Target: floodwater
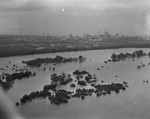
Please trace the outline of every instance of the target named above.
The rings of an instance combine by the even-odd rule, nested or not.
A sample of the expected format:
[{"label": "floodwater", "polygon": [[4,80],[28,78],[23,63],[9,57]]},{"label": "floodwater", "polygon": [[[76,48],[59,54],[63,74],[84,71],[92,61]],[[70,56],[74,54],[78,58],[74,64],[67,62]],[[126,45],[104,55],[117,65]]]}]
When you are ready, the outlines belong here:
[{"label": "floodwater", "polygon": [[[131,53],[139,49],[132,48],[128,49],[99,50],[87,51],[71,52],[57,53],[53,53],[33,55],[21,56],[4,58],[0,58],[0,67],[5,69],[5,72],[11,73],[11,70],[14,64],[18,66],[18,68],[21,68],[25,65],[21,63],[24,60],[28,60],[40,57],[41,58],[50,57],[54,57],[58,55],[65,57],[77,57],[81,55],[86,57],[86,61],[81,63],[70,63],[56,64],[54,67],[52,63],[45,66],[41,66],[40,68],[35,68],[27,67],[31,72],[36,72],[36,76],[29,78],[25,78],[21,80],[16,80],[13,86],[7,93],[12,101],[14,105],[24,94],[29,94],[30,92],[42,90],[43,86],[50,83],[50,75],[54,73],[60,74],[58,73],[64,72],[70,74],[77,69],[84,69],[94,75],[95,73],[98,80],[104,80],[104,84],[113,82],[117,83],[121,83],[125,80],[127,82],[129,87],[124,91],[122,91],[118,94],[113,93],[109,95],[98,97],[94,95],[87,97],[83,100],[77,98],[73,98],[66,104],[62,104],[58,106],[50,103],[47,99],[41,99],[35,100],[24,105],[21,105],[17,107],[21,114],[27,119],[149,119],[150,115],[150,65],[148,65],[150,58],[147,56],[140,58],[135,58],[135,60],[130,59],[124,60],[126,61],[104,63],[104,61],[110,59],[111,53],[127,53],[127,52]],[[140,69],[135,68],[138,65],[142,63],[146,65]],[[149,52],[150,49],[141,49],[145,52]],[[49,68],[55,67],[55,71],[53,71]],[[46,71],[43,71],[43,67],[46,67]],[[69,85],[65,87],[69,90]],[[149,83],[142,82],[147,80]],[[100,68],[100,71],[95,69]],[[9,67],[4,67],[7,65]]]}]

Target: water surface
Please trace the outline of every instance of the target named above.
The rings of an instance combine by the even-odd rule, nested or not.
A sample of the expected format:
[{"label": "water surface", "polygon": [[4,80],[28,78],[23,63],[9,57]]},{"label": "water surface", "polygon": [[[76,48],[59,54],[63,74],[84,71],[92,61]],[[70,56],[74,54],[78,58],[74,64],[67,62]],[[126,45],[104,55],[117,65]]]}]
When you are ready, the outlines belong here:
[{"label": "water surface", "polygon": [[[73,63],[55,64],[56,71],[49,70],[49,66],[53,67],[53,63],[39,68],[35,68],[27,67],[30,71],[36,72],[37,76],[33,77],[16,81],[11,89],[7,92],[9,96],[14,104],[18,101],[20,97],[33,91],[42,90],[43,86],[50,83],[50,76],[53,72],[58,73],[64,72],[70,74],[77,69],[84,69],[88,71],[92,74],[96,74],[98,80],[104,80],[104,83],[109,83],[116,82],[121,83],[125,80],[129,86],[126,90],[121,92],[118,94],[113,93],[110,95],[102,96],[98,98],[94,95],[91,97],[87,97],[83,100],[74,98],[70,100],[68,104],[63,104],[58,106],[52,104],[47,100],[43,99],[35,100],[30,103],[17,107],[21,114],[28,119],[41,119],[45,118],[58,119],[115,119],[147,119],[150,117],[150,65],[148,65],[150,59],[148,56],[137,59],[136,58],[133,62],[132,59],[128,59],[125,61],[116,62],[112,62],[105,64],[104,61],[109,59],[112,53],[118,53],[122,52],[124,53],[128,52],[132,53],[134,51],[140,49],[115,49],[111,50],[105,50],[83,51],[75,52],[53,53],[44,54],[21,56],[4,58],[0,58],[0,67],[5,67],[6,65],[10,66],[4,71],[11,73],[12,64],[16,64],[20,69],[25,65],[21,63],[24,60],[28,60],[40,57],[41,58],[50,57],[54,57],[58,55],[65,57],[77,57],[80,55],[84,56],[87,58],[85,62],[81,63]],[[145,67],[137,70],[136,66],[141,63],[145,64]],[[145,52],[149,52],[150,49],[141,49]],[[143,80],[148,80],[149,83],[144,83]],[[44,67],[46,67],[46,71],[41,70]],[[95,69],[100,68],[100,71]],[[100,67],[104,65],[104,68]],[[67,89],[70,86],[66,86]],[[11,63],[8,62],[11,61]]]}]

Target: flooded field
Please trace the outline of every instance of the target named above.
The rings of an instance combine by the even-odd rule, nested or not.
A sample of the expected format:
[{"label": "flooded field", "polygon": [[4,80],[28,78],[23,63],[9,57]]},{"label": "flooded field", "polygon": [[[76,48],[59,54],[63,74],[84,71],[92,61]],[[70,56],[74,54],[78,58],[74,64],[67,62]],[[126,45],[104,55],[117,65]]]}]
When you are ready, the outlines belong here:
[{"label": "flooded field", "polygon": [[[39,91],[43,89],[43,86],[48,84],[51,82],[51,78],[50,78],[53,73],[59,74],[63,72],[71,75],[72,78],[75,79],[73,72],[76,70],[85,70],[92,75],[96,76],[97,80],[100,84],[106,84],[127,82],[129,87],[125,90],[118,93],[113,92],[109,95],[103,95],[98,97],[94,94],[91,96],[87,96],[84,100],[77,98],[71,98],[68,103],[59,105],[51,104],[49,100],[44,98],[37,99],[18,106],[17,107],[20,112],[25,118],[30,119],[77,119],[148,119],[150,116],[150,80],[150,66],[149,64],[150,60],[149,56],[144,56],[140,58],[128,58],[124,61],[112,62],[105,63],[104,61],[108,60],[113,53],[119,54],[120,53],[132,53],[135,51],[141,49],[128,48],[128,49],[99,50],[87,51],[71,52],[57,53],[53,53],[33,55],[21,56],[14,57],[0,58],[0,69],[1,67],[0,73],[10,73],[14,72],[12,69],[14,64],[18,69],[24,67],[30,71],[36,73],[36,75],[32,77],[28,78],[24,78],[21,80],[15,80],[13,86],[6,92],[14,104],[18,102],[23,95],[28,94],[34,91]],[[35,59],[36,58],[47,58],[45,57],[53,58],[58,55],[68,58],[71,57],[77,57],[82,56],[87,58],[84,62],[75,62],[57,63],[43,64],[39,67],[29,67],[22,63],[22,61]],[[59,87],[61,89],[72,90],[74,89],[70,87],[70,83],[65,86]],[[150,50],[150,49],[142,49],[147,54]],[[82,88],[82,86],[76,86],[76,88]],[[137,67],[142,65],[142,67],[138,68]]]}]

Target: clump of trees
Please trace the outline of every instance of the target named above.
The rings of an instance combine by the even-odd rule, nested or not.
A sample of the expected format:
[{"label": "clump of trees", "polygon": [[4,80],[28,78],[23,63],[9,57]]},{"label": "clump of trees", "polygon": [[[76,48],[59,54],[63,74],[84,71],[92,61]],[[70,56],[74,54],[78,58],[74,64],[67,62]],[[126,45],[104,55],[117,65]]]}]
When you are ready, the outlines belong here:
[{"label": "clump of trees", "polygon": [[74,80],[72,79],[70,74],[63,73],[59,75],[58,75],[55,73],[51,75],[51,79],[53,84],[56,84],[65,85],[72,81]]},{"label": "clump of trees", "polygon": [[84,71],[77,70],[72,73],[75,75],[80,75],[89,74],[87,71],[83,70]]},{"label": "clump of trees", "polygon": [[0,84],[4,90],[7,90],[11,88],[15,80],[20,80],[24,78],[28,78],[32,76],[35,76],[37,74],[35,72],[33,73],[29,71],[23,71],[19,72],[10,74],[6,73],[3,74],[2,79],[0,79]]},{"label": "clump of trees", "polygon": [[136,51],[132,53],[123,53],[117,54],[113,53],[111,56],[112,61],[121,61],[126,59],[127,58],[138,58],[148,55],[150,56],[150,53],[146,54],[146,52],[145,54],[143,50],[138,50],[140,51]]},{"label": "clump of trees", "polygon": [[85,89],[86,88],[80,89],[81,88],[76,89],[72,92],[68,91],[64,89],[59,89],[60,85],[66,85],[71,82],[70,87],[76,88],[74,87],[76,86],[73,82],[72,84],[73,79],[72,79],[70,74],[63,73],[59,74],[60,75],[54,73],[54,74],[51,75],[51,82],[49,85],[45,85],[41,91],[31,92],[31,93],[27,95],[27,94],[20,98],[20,102],[17,102],[16,105],[24,104],[24,103],[32,101],[33,99],[44,98],[48,98],[51,103],[57,105],[63,104],[64,103],[68,103],[68,101],[72,98],[76,98],[85,99],[85,97],[90,96],[94,93],[98,96],[103,96],[108,94],[109,95],[113,92],[119,93],[121,89],[122,90],[125,90],[128,86],[127,87],[127,82],[119,83],[103,84],[96,84],[97,80],[95,80],[92,76],[92,75],[85,71],[80,71],[80,73],[76,70],[78,75],[76,76],[82,77],[80,76],[85,75],[87,76],[78,79],[77,85],[79,85],[83,87],[86,87],[89,83],[91,86],[91,88]]},{"label": "clump of trees", "polygon": [[71,58],[73,57],[67,58],[57,55],[56,57],[52,58],[47,58],[49,57],[45,58],[39,58],[31,60],[26,61],[22,61],[22,63],[24,63],[29,66],[34,67],[40,67],[41,65],[45,63],[45,64],[52,63],[60,63],[75,62],[79,62],[77,61],[82,62],[86,60],[86,58],[82,56]]}]

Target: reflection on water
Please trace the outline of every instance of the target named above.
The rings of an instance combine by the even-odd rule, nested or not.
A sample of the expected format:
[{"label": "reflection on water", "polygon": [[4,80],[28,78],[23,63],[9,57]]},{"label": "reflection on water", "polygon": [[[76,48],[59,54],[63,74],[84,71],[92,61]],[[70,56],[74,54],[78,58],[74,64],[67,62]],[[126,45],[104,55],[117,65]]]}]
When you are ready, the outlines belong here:
[{"label": "reflection on water", "polygon": [[[28,119],[49,118],[74,119],[148,119],[150,116],[150,83],[150,65],[148,65],[149,61],[150,61],[149,57],[143,57],[139,59],[135,59],[135,61],[128,59],[125,61],[116,62],[112,62],[105,64],[104,61],[109,59],[112,53],[118,53],[122,52],[124,53],[128,52],[132,52],[140,49],[117,49],[113,50],[108,50],[86,51],[76,52],[54,53],[45,54],[22,56],[17,57],[1,58],[0,61],[0,67],[5,67],[5,64],[9,66],[6,72],[10,72],[11,70],[12,64],[16,64],[19,67],[23,67],[22,60],[27,60],[36,58],[41,57],[54,57],[58,55],[65,57],[75,57],[81,55],[87,57],[86,61],[82,63],[72,63],[56,64],[54,73],[62,73],[60,72],[71,73],[77,69],[84,69],[91,73],[96,75],[99,80],[104,80],[104,83],[120,82],[125,81],[128,83],[129,87],[126,91],[123,91],[118,94],[113,93],[110,95],[102,96],[98,98],[94,95],[91,97],[86,97],[85,100],[75,99],[71,99],[68,104],[63,104],[59,106],[54,105],[50,103],[47,99],[39,99],[18,107],[22,115],[23,115]],[[50,80],[50,75],[54,72],[48,68],[53,64],[46,65],[46,71],[43,71],[42,68],[32,68],[28,67],[28,69],[32,71],[36,71],[37,75],[28,79],[24,79],[20,81],[15,81],[13,87],[8,92],[8,94],[14,103],[19,100],[20,97],[33,91],[41,90],[44,85],[49,84]],[[141,63],[145,63],[145,67],[138,69],[135,67]],[[150,49],[141,49],[148,53]],[[143,82],[143,81],[148,79],[149,83]],[[98,67],[101,70],[97,70]],[[8,62],[11,61],[11,64]],[[100,66],[104,66],[103,68]]]}]

